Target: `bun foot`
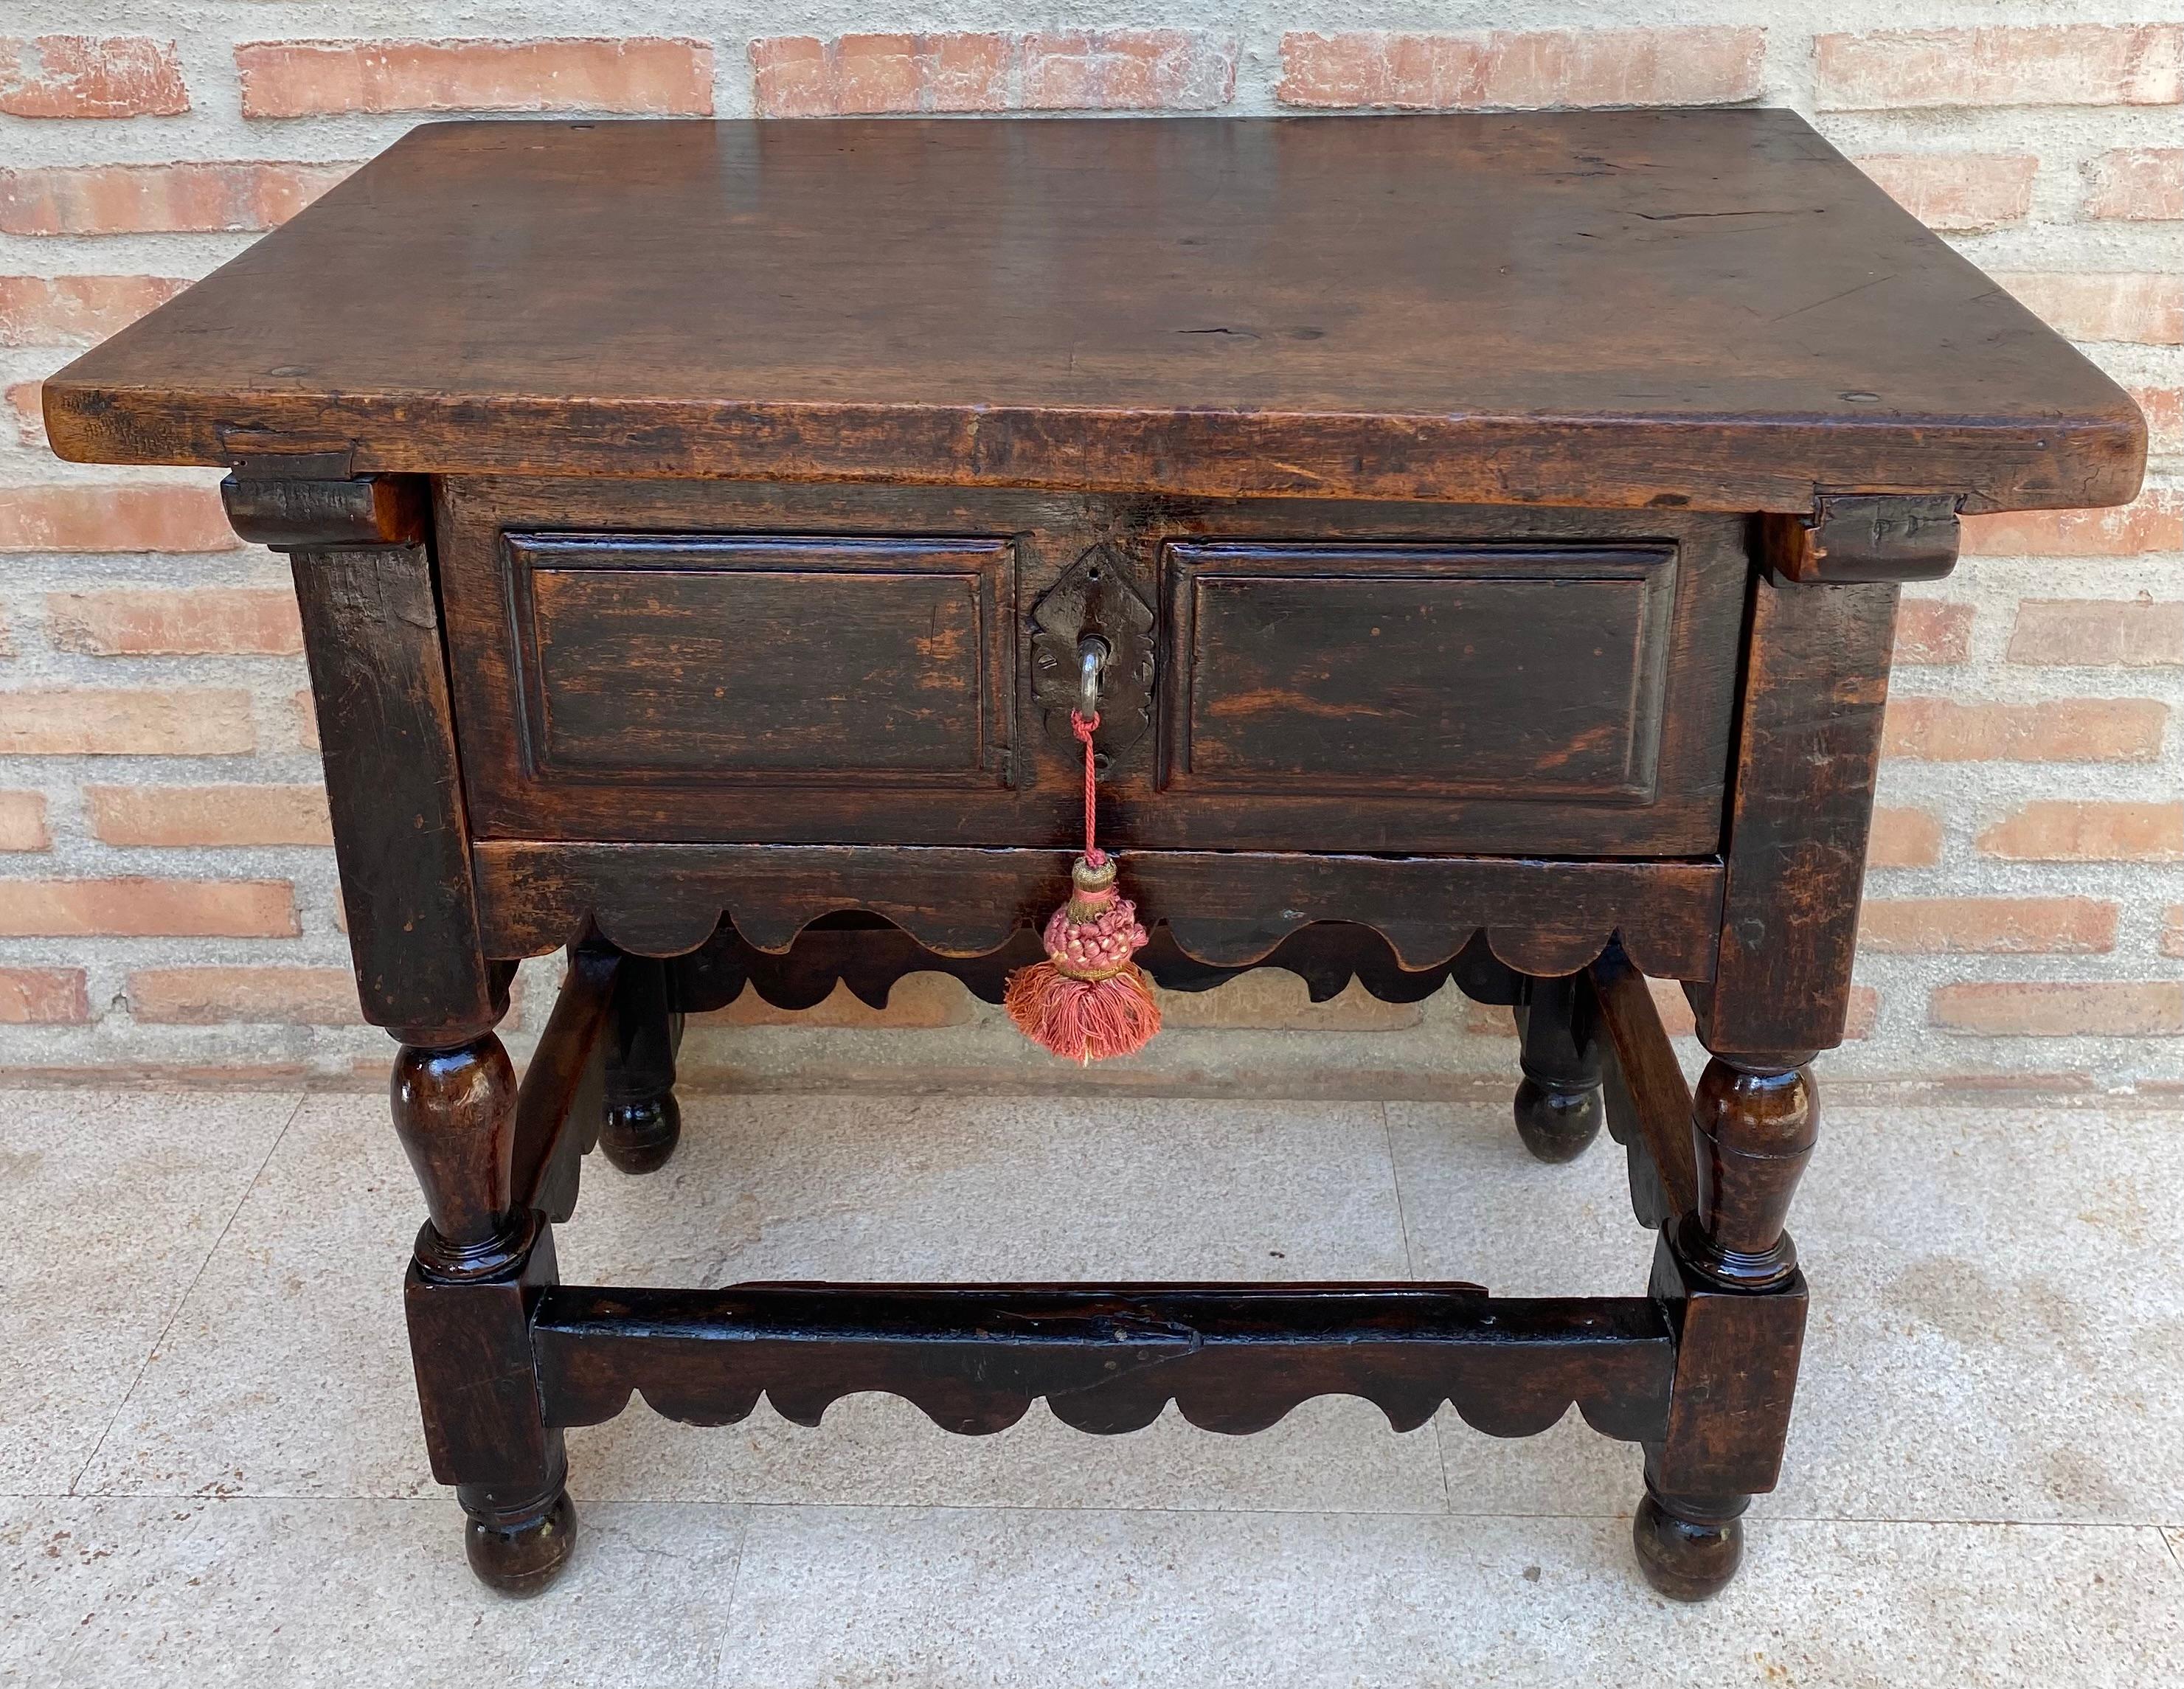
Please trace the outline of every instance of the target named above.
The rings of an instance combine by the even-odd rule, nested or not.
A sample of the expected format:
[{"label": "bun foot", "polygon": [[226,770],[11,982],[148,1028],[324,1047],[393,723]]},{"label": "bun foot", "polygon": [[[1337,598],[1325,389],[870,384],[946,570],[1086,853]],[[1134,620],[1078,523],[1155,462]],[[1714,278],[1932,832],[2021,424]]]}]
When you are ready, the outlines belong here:
[{"label": "bun foot", "polygon": [[1743,1536],[1741,1517],[1746,1499],[1733,1498],[1718,1513],[1711,1503],[1678,1504],[1674,1512],[1649,1491],[1634,1517],[1633,1540],[1637,1559],[1648,1582],[1658,1593],[1674,1600],[1694,1603],[1711,1597],[1730,1584],[1741,1563]]},{"label": "bun foot", "polygon": [[1598,1086],[1576,1090],[1550,1090],[1528,1077],[1518,1087],[1513,1106],[1515,1123],[1524,1146],[1539,1161],[1552,1163],[1567,1162],[1579,1157],[1597,1135],[1606,1118],[1602,1094]]},{"label": "bun foot", "polygon": [[670,1159],[680,1140],[679,1107],[671,1092],[643,1102],[607,1105],[598,1142],[609,1161],[622,1173],[634,1175],[655,1172]]},{"label": "bun foot", "polygon": [[561,1489],[543,1509],[528,1517],[513,1520],[471,1513],[465,1530],[465,1552],[471,1568],[482,1582],[502,1594],[521,1599],[543,1592],[562,1571],[574,1548],[578,1517],[566,1489]]}]

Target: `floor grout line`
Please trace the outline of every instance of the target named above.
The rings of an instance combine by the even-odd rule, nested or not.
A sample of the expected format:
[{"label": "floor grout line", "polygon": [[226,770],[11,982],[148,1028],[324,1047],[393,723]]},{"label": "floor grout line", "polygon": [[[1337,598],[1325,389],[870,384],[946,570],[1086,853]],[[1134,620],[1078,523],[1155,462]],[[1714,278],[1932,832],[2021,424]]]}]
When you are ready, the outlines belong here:
[{"label": "floor grout line", "polygon": [[[1392,1142],[1392,1126],[1385,1100],[1378,1105],[1407,1272],[1412,1281],[1419,1280],[1419,1270],[1407,1205],[1403,1195],[1398,1161]],[[1425,1426],[1433,1436],[1435,1465],[1440,1474],[1443,1514],[1451,1514],[1452,1494],[1446,1446],[1440,1433],[1436,1415]]]},{"label": "floor grout line", "polygon": [[200,1263],[146,1351],[88,1456],[70,1480],[68,1493],[71,1497],[81,1494],[79,1487],[93,1465],[139,1385],[225,1240],[278,1149],[309,1099],[309,1093],[299,1092],[260,1162],[244,1185],[231,1211],[201,1258]]}]

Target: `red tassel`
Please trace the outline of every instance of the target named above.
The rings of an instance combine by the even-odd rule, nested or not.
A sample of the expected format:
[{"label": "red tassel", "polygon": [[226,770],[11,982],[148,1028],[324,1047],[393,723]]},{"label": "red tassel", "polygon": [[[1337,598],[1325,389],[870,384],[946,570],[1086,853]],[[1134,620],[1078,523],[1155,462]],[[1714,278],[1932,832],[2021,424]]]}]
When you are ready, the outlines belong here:
[{"label": "red tassel", "polygon": [[1099,721],[1072,713],[1072,728],[1085,748],[1086,852],[1072,867],[1072,896],[1050,919],[1042,933],[1049,959],[1014,972],[1006,983],[1004,1004],[1014,1023],[1033,1040],[1056,1054],[1084,1062],[1137,1052],[1159,1031],[1161,1017],[1150,978],[1130,958],[1149,941],[1130,900],[1117,895],[1116,864],[1094,842],[1095,782],[1091,736]]}]

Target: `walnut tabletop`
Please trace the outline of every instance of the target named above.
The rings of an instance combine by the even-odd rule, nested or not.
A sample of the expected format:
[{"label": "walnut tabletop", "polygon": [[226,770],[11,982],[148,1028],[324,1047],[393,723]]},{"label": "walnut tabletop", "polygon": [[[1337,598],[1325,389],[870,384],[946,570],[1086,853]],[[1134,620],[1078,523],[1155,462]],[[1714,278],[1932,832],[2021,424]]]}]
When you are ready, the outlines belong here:
[{"label": "walnut tabletop", "polygon": [[1768,109],[1365,118],[440,124],[421,127],[274,234],[47,384],[47,427],[62,456],[108,461],[222,464],[255,447],[339,446],[360,471],[691,475],[1805,512],[1823,489],[1953,493],[1966,512],[2117,501],[2136,486],[2145,437],[2130,402],[2079,355],[1861,176],[1794,114]]},{"label": "walnut tabletop", "polygon": [[[432,1470],[457,1491],[473,1569],[512,1594],[543,1589],[575,1542],[565,1435],[644,1398],[667,1418],[718,1426],[771,1407],[811,1427],[844,1395],[889,1391],[958,1433],[999,1431],[1040,1402],[1072,1427],[1120,1434],[1162,1418],[1244,1435],[1320,1394],[1362,1396],[1404,1430],[1444,1408],[1502,1437],[1584,1420],[1646,1452],[1632,1541],[1656,1589],[1696,1599],[1735,1573],[1747,1502],[1778,1480],[1808,1301],[1786,1217],[1821,1120],[1810,1062],[1843,1039],[1900,588],[1953,566],[1964,512],[2122,503],[2139,484],[2145,430],[2129,398],[1786,112],[1722,110],[1379,118],[456,124],[420,128],[279,231],[44,384],[49,434],[65,456],[232,465],[222,489],[237,532],[292,557],[361,1010],[396,1039],[392,1110],[426,1209],[403,1292]],[[678,1143],[677,1045],[684,1019],[752,995],[792,1011],[847,991],[877,1008],[905,974],[947,972],[1057,1056],[1126,1056],[1154,1031],[1161,1000],[1271,965],[1335,995],[1416,1003],[1446,986],[1515,1014],[1517,1135],[1548,1162],[1613,1137],[1654,1258],[1642,1295],[1493,1299],[1477,1284],[581,1286],[560,1283],[554,1246],[599,1151],[622,1174],[656,1170]],[[518,962],[564,950],[569,966],[521,1082],[496,1033]],[[1680,983],[1709,1061],[1689,1084],[1646,980]]]}]

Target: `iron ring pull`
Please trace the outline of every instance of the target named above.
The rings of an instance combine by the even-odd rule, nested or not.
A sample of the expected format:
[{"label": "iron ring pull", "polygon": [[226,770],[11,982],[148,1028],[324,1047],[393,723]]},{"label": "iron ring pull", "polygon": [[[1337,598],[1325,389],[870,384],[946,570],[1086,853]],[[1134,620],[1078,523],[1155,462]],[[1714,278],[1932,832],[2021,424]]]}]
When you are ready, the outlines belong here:
[{"label": "iron ring pull", "polygon": [[1085,720],[1090,721],[1098,716],[1101,693],[1101,676],[1112,650],[1105,639],[1089,635],[1079,641],[1080,676],[1077,713]]}]

